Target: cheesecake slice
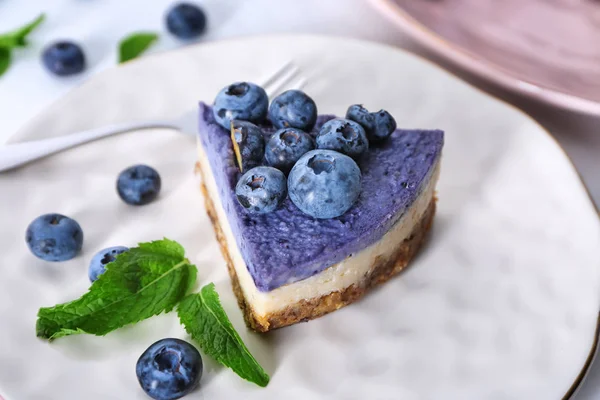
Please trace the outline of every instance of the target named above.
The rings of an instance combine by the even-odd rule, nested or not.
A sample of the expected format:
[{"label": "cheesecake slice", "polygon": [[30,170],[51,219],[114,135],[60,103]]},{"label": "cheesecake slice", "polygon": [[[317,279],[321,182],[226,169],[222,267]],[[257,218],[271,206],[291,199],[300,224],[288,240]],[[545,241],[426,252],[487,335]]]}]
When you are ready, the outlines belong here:
[{"label": "cheesecake slice", "polygon": [[[211,220],[231,277],[233,288],[248,325],[256,331],[263,332],[319,317],[353,302],[363,296],[371,287],[386,281],[405,267],[420,248],[431,226],[435,210],[435,187],[439,174],[444,135],[440,130],[397,130],[382,144],[373,145],[359,162],[362,173],[362,190],[358,201],[342,216],[330,219],[316,219],[303,213],[287,198],[276,211],[266,214],[251,214],[241,207],[235,196],[235,186],[241,174],[237,166],[229,132],[216,123],[210,106],[201,102],[199,117],[198,156],[197,170],[202,179],[201,188],[205,198],[206,208]],[[319,116],[312,134],[316,135],[321,126],[334,116]],[[276,130],[270,125],[262,125],[266,137]]]}]

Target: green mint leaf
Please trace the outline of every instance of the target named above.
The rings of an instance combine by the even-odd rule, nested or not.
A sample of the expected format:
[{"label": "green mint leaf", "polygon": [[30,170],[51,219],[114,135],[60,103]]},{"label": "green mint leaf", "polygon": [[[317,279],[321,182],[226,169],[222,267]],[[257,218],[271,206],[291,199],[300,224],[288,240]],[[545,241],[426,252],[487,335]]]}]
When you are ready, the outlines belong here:
[{"label": "green mint leaf", "polygon": [[234,328],[222,307],[213,282],[203,287],[200,292],[186,297],[179,305],[177,311],[181,322],[194,340],[198,342],[202,350],[222,364],[230,368],[241,377],[262,387],[266,386],[270,380],[269,376],[250,353]]},{"label": "green mint leaf", "polygon": [[123,63],[137,57],[147,50],[154,42],[158,40],[158,35],[154,33],[143,33],[133,33],[122,40],[119,45],[119,63]]},{"label": "green mint leaf", "polygon": [[0,76],[2,76],[8,69],[11,63],[11,53],[10,49],[4,47],[0,47]]},{"label": "green mint leaf", "polygon": [[8,48],[23,47],[27,45],[27,36],[45,20],[45,14],[40,14],[36,19],[22,27],[15,30],[4,34],[0,34],[0,46]]},{"label": "green mint leaf", "polygon": [[98,335],[104,335],[123,326],[134,323],[173,309],[194,285],[196,277],[196,267],[190,264],[184,255],[184,249],[176,242],[166,239],[147,243],[143,243],[117,256],[116,260],[108,265],[106,271],[91,286],[88,292],[75,301],[39,310],[36,328],[38,337],[51,340],[68,335],[83,333]]}]

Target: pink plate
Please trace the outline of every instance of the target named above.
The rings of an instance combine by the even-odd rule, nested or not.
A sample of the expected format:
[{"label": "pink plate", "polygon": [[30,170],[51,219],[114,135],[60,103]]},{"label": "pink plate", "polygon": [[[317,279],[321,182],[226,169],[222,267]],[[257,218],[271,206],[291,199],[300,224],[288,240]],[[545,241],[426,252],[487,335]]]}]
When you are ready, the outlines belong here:
[{"label": "pink plate", "polygon": [[596,0],[468,0],[371,0],[383,14],[424,45],[467,70],[496,83],[535,98],[558,106],[592,114],[600,114],[600,1]]}]

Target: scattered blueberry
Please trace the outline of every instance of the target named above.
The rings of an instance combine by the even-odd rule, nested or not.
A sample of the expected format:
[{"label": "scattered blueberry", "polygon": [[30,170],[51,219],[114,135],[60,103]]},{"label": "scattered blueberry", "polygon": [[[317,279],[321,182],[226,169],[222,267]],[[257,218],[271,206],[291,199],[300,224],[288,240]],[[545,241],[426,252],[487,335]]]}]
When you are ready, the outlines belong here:
[{"label": "scattered blueberry", "polygon": [[177,37],[184,40],[196,38],[204,32],[206,27],[206,16],[203,10],[199,6],[189,3],[179,3],[172,7],[168,12],[166,18],[166,23],[168,31]]},{"label": "scattered blueberry", "polygon": [[375,119],[373,115],[365,108],[359,104],[349,106],[346,115],[346,119],[354,121],[360,124],[364,129],[370,141],[370,134],[373,130],[375,126]]},{"label": "scattered blueberry", "polygon": [[217,95],[214,104],[213,111],[216,121],[223,127],[228,130],[230,129],[230,121],[236,119],[243,120],[255,123],[259,123],[263,121],[267,115],[268,103],[268,96],[263,88],[255,84],[247,82],[236,82],[222,89]]},{"label": "scattered blueberry", "polygon": [[265,158],[269,166],[277,168],[283,172],[288,173],[299,158],[307,152],[315,148],[315,144],[313,138],[307,133],[295,128],[284,128],[275,132],[270,138],[266,145],[265,154]]},{"label": "scattered blueberry", "polygon": [[353,121],[339,118],[331,120],[324,124],[320,130],[316,138],[317,148],[333,150],[340,152],[354,158],[357,158],[368,150],[368,142],[365,131],[361,125]]},{"label": "scattered blueberry", "polygon": [[158,341],[151,345],[138,359],[136,367],[136,375],[141,386],[147,395],[156,400],[171,400],[178,399],[190,393],[199,383],[203,370],[201,355],[196,348],[187,342],[179,339],[167,338]]},{"label": "scattered blueberry", "polygon": [[149,203],[157,197],[161,187],[161,180],[157,171],[150,167],[145,165],[136,165],[126,169],[120,173],[117,182],[117,191],[122,200],[128,204],[133,205],[144,205]]},{"label": "scattered blueberry", "polygon": [[46,68],[52,73],[59,76],[67,76],[77,74],[83,71],[86,65],[84,53],[80,46],[70,41],[61,41],[52,44],[45,48],[42,54],[42,61]]},{"label": "scattered blueberry", "polygon": [[260,164],[264,156],[265,148],[264,134],[260,128],[250,122],[238,120],[233,120],[231,126],[231,134],[232,142],[237,161],[241,171],[243,172]]},{"label": "scattered blueberry", "polygon": [[102,250],[95,254],[90,263],[88,273],[89,278],[91,282],[96,281],[100,275],[104,273],[107,265],[115,260],[117,255],[118,255],[129,250],[129,248],[122,246],[114,246]]},{"label": "scattered blueberry", "polygon": [[266,213],[274,211],[284,199],[287,193],[287,185],[285,175],[279,170],[273,167],[259,166],[248,171],[241,177],[236,186],[235,190],[237,199],[242,206],[249,211],[257,213]]},{"label": "scattered blueberry", "polygon": [[272,101],[268,112],[269,118],[274,126],[278,128],[293,127],[309,132],[315,125],[317,117],[317,107],[313,99],[300,90],[288,90],[278,96]]},{"label": "scattered blueberry", "polygon": [[397,126],[395,119],[388,112],[384,110],[380,110],[380,111],[373,113],[375,120],[375,125],[373,130],[370,136],[374,141],[381,141],[388,138],[392,133],[396,130]]},{"label": "scattered blueberry", "polygon": [[363,127],[367,135],[369,141],[378,142],[385,140],[396,130],[396,121],[387,111],[383,110],[371,113],[361,105],[353,105],[348,108],[346,116],[347,119],[357,122]]},{"label": "scattered blueberry", "polygon": [[289,196],[293,203],[303,212],[316,218],[335,218],[347,212],[358,198],[361,190],[361,173],[359,167],[353,159],[340,153],[330,150],[313,150],[301,157],[291,171],[288,178]]},{"label": "scattered blueberry", "polygon": [[81,227],[75,220],[60,214],[46,214],[37,218],[31,222],[26,231],[26,241],[29,248],[34,255],[42,260],[51,261],[65,261],[73,258],[78,254],[82,247],[83,239],[83,233]]}]

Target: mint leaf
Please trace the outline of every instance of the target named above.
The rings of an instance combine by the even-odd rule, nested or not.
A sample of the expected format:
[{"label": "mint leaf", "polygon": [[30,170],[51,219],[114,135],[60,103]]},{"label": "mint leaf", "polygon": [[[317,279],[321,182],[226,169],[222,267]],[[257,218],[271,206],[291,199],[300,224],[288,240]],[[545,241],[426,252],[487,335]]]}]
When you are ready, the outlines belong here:
[{"label": "mint leaf", "polygon": [[137,57],[149,48],[154,42],[158,40],[158,35],[154,33],[146,33],[142,32],[140,33],[133,33],[122,40],[119,45],[119,63],[123,63]]},{"label": "mint leaf", "polygon": [[171,310],[182,299],[195,283],[197,269],[184,256],[184,249],[176,242],[166,239],[147,243],[143,243],[117,256],[116,260],[108,265],[107,269],[82,297],[74,301],[48,308],[40,308],[36,328],[38,337],[51,340],[68,335],[83,333],[98,335],[104,335],[116,329]]},{"label": "mint leaf", "polygon": [[4,34],[0,34],[0,47],[10,48],[19,47],[23,47],[27,45],[27,36],[37,27],[43,22],[45,18],[45,14],[40,14],[36,19],[22,27],[15,30]]},{"label": "mint leaf", "polygon": [[186,297],[179,305],[177,311],[181,322],[194,340],[198,342],[202,350],[222,364],[230,368],[241,377],[264,388],[268,383],[270,378],[250,353],[237,333],[222,307],[213,282],[203,287],[200,292]]},{"label": "mint leaf", "polygon": [[8,48],[0,47],[0,76],[1,76],[6,72],[9,67],[11,63],[11,52]]}]

